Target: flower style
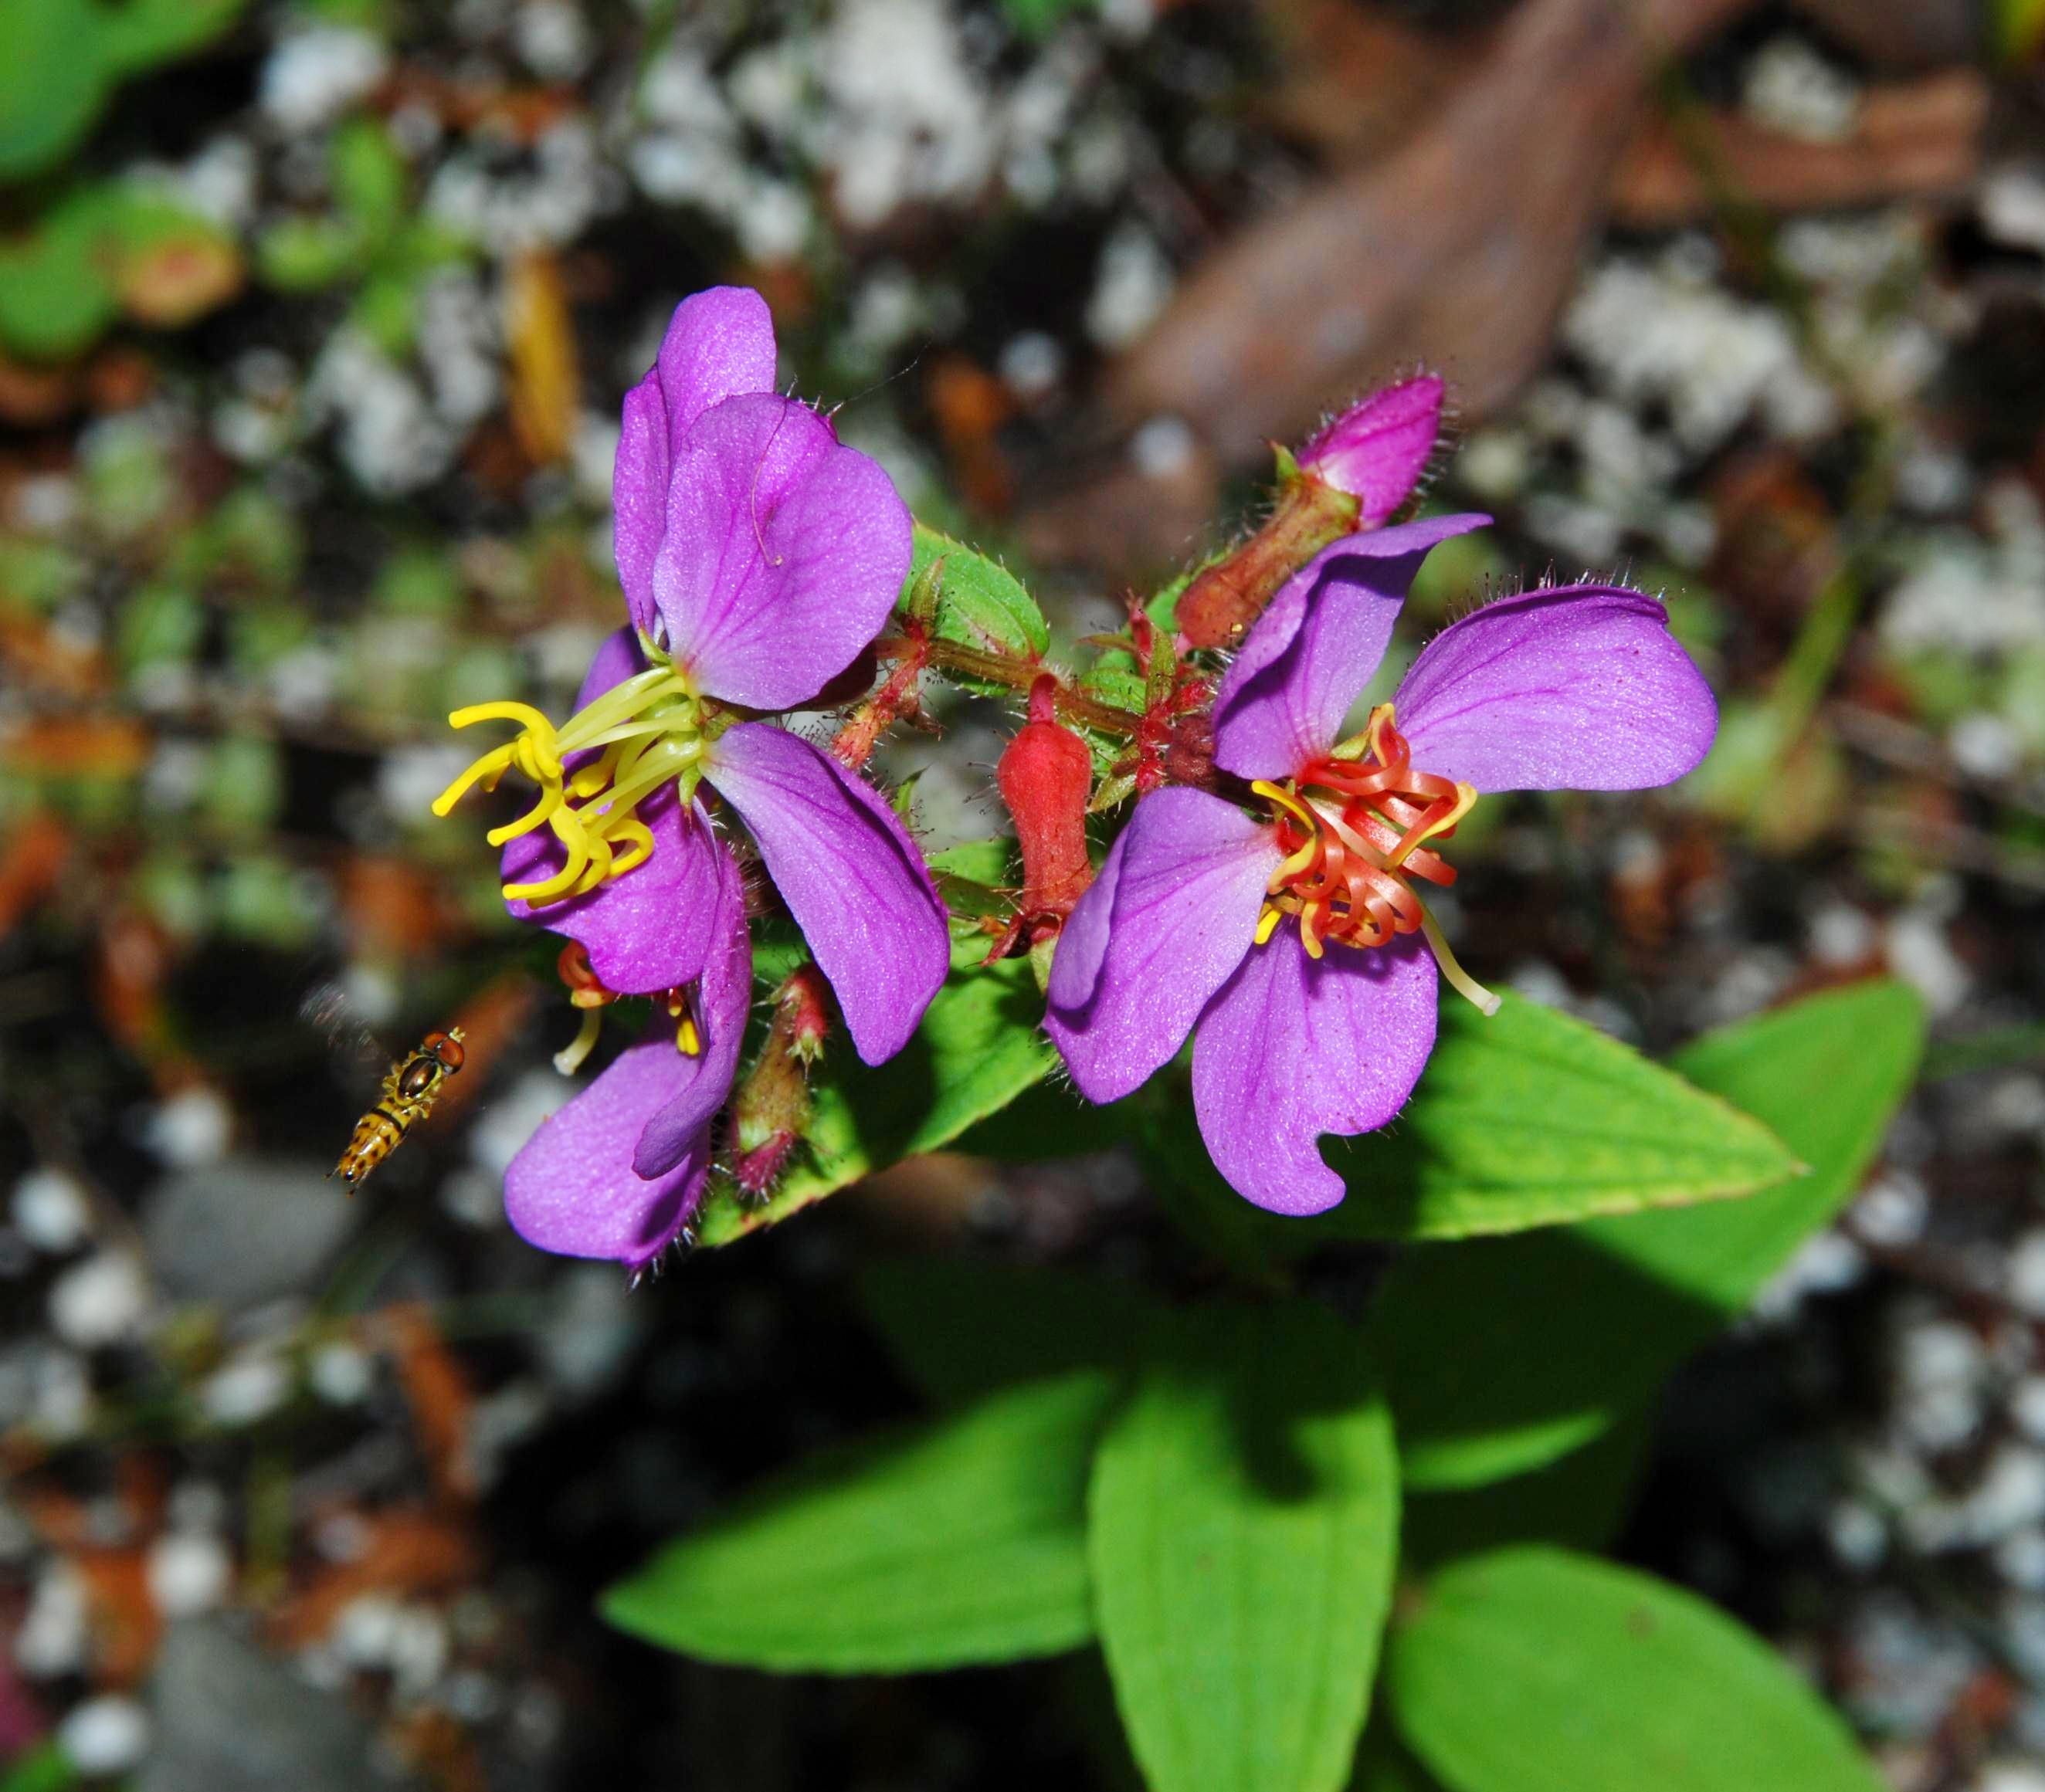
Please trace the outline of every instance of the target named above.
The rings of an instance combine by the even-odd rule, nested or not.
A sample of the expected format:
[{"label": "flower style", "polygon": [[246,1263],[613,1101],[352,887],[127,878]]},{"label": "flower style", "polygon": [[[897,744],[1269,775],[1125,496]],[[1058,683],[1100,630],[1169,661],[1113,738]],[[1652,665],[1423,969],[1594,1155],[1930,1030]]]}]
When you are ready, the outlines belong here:
[{"label": "flower style", "polygon": [[944,910],[916,847],[882,797],[810,743],[755,716],[799,706],[853,660],[886,621],[911,562],[911,522],[886,475],[806,405],[776,395],[772,320],[757,293],[726,287],[696,294],[676,309],[653,368],[626,398],[614,474],[616,560],[632,625],[606,640],[588,671],[575,717],[558,729],[523,704],[485,704],[455,713],[454,725],[510,718],[522,733],[476,762],[434,804],[445,815],[467,789],[518,769],[541,787],[529,813],[494,832],[510,911],[581,944],[599,1002],[612,993],[655,994],[669,1018],[537,1130],[506,1172],[506,1211],[520,1234],[543,1249],[644,1266],[681,1232],[701,1198],[711,1167],[711,1124],[730,1092],[751,1003],[752,954],[741,875],[699,793],[707,785],[736,813],[830,982],[860,1056],[879,1063],[903,1048],[945,974],[949,949]]},{"label": "flower style", "polygon": [[1483,1006],[1496,1003],[1457,966],[1413,886],[1454,879],[1435,850],[1481,795],[1519,789],[1633,790],[1672,783],[1700,762],[1716,733],[1716,703],[1654,598],[1608,585],[1539,590],[1492,602],[1439,633],[1359,734],[1340,740],[1342,720],[1377,672],[1411,576],[1433,545],[1488,520],[1458,515],[1351,537],[1323,552],[1280,590],[1223,677],[1214,710],[1216,767],[1245,783],[1258,812],[1201,789],[1171,787],[1144,798],[1067,924],[1051,970],[1046,1027],[1084,1095],[1103,1103],[1131,1093],[1193,1036],[1192,1086],[1199,1126],[1214,1163],[1233,1186],[1257,1206],[1294,1215],[1323,1211],[1342,1198],[1344,1183],[1319,1155],[1319,1134],[1354,1135],[1385,1125],[1406,1101],[1431,1051],[1436,1029],[1436,969]]}]

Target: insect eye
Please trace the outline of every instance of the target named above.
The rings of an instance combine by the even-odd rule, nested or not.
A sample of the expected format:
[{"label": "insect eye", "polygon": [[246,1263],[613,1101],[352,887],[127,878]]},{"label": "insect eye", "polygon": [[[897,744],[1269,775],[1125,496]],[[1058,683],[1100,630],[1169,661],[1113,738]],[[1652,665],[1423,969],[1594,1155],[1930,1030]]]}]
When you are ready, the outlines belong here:
[{"label": "insect eye", "polygon": [[406,1069],[400,1080],[400,1091],[406,1096],[414,1098],[425,1093],[437,1079],[440,1073],[440,1066],[435,1061],[427,1060],[413,1063]]},{"label": "insect eye", "polygon": [[426,1046],[443,1067],[450,1071],[459,1071],[465,1061],[465,1049],[460,1042],[447,1035],[437,1033],[429,1038]]}]

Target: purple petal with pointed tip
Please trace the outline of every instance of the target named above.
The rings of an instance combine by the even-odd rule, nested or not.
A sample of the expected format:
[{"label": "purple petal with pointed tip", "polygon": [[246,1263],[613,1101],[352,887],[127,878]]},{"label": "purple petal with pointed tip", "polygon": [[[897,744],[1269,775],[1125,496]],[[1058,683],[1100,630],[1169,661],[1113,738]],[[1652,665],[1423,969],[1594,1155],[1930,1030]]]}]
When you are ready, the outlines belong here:
[{"label": "purple petal with pointed tip", "polygon": [[669,322],[655,365],[625,398],[620,441],[613,470],[616,563],[635,625],[651,633],[657,615],[652,596],[653,567],[665,522],[667,487],[672,464],[687,433],[703,412],[730,396],[769,392],[776,383],[776,349],[772,320],[764,300],[751,289],[720,286],[694,294],[678,306]]},{"label": "purple petal with pointed tip", "polygon": [[1445,389],[1440,377],[1426,374],[1370,394],[1333,420],[1297,453],[1298,464],[1361,502],[1360,528],[1373,529],[1396,511],[1411,494],[1432,453],[1438,435]]},{"label": "purple petal with pointed tip", "polygon": [[1215,764],[1247,779],[1285,779],[1335,744],[1344,718],[1377,671],[1412,579],[1428,551],[1441,541],[1488,524],[1488,517],[1465,513],[1345,538],[1325,549],[1286,583],[1253,629],[1222,679],[1214,709]]},{"label": "purple petal with pointed tip", "polygon": [[[1076,908],[1065,936],[1079,943],[1072,969],[1065,971],[1065,944],[1054,957],[1046,1028],[1083,1094],[1096,1103],[1111,1102],[1134,1090],[1176,1052],[1212,994],[1226,982],[1251,944],[1268,879],[1281,858],[1273,829],[1210,793],[1177,786],[1144,798],[1115,848],[1118,853]],[[1107,912],[1105,947],[1096,950],[1103,908]]]},{"label": "purple petal with pointed tip", "polygon": [[699,417],[675,462],[652,585],[673,656],[708,695],[761,710],[789,707],[814,694],[873,639],[891,611],[911,560],[911,521],[885,472],[870,458],[838,443],[829,423],[806,406],[769,394],[727,399]]},{"label": "purple petal with pointed tip", "polygon": [[[686,984],[700,974],[713,937],[708,921],[722,853],[711,836],[707,817],[699,806],[687,818],[672,786],[645,801],[637,811],[654,837],[653,855],[636,870],[607,883],[585,896],[537,908],[522,900],[506,903],[510,913],[581,942],[588,952],[592,969],[606,987],[621,994],[645,994]],[[541,882],[565,863],[565,850],[551,829],[544,826],[506,844],[499,864],[506,883]],[[596,653],[577,699],[578,709],[644,666],[629,629],[607,636]],[[571,767],[595,756],[571,755]]]},{"label": "purple petal with pointed tip", "polygon": [[1192,1079],[1200,1129],[1215,1167],[1235,1189],[1257,1206],[1297,1216],[1323,1211],[1343,1198],[1344,1181],[1323,1161],[1316,1143],[1322,1134],[1353,1135],[1385,1125],[1405,1102],[1431,1051],[1437,1022],[1437,973],[1432,956],[1415,936],[1370,951],[1331,946],[1319,961],[1309,959],[1289,921],[1268,942],[1249,954],[1235,976],[1208,1006],[1196,1031]]},{"label": "purple petal with pointed tip", "polygon": [[700,1201],[710,1166],[707,1132],[668,1173],[651,1180],[636,1176],[630,1166],[635,1143],[649,1117],[672,1098],[681,1059],[670,1033],[629,1049],[569,1103],[542,1123],[508,1167],[505,1185],[506,1217],[520,1236],[541,1249],[567,1256],[616,1259],[636,1267],[653,1259],[674,1238]]},{"label": "purple petal with pointed tip", "polygon": [[921,856],[899,819],[878,793],[809,743],[770,724],[748,723],[730,729],[714,746],[707,776],[745,821],[770,875],[830,983],[860,1056],[868,1063],[884,1063],[906,1044],[949,970],[949,941],[945,913]]},{"label": "purple petal with pointed tip", "polygon": [[753,961],[742,879],[730,854],[718,848],[718,881],[708,926],[714,941],[691,998],[703,1050],[692,1056],[681,1054],[683,1067],[672,1098],[648,1121],[634,1150],[633,1168],[640,1176],[657,1177],[684,1159],[730,1094],[751,1004]]},{"label": "purple petal with pointed tip", "polygon": [[1654,598],[1616,586],[1588,586],[1535,591],[1492,603],[1453,624],[1423,648],[1395,698],[1397,722],[1418,769],[1469,783],[1481,792],[1529,789],[1627,790],[1662,786],[1683,776],[1702,759],[1716,733],[1716,704],[1699,670],[1669,631],[1665,610]]}]

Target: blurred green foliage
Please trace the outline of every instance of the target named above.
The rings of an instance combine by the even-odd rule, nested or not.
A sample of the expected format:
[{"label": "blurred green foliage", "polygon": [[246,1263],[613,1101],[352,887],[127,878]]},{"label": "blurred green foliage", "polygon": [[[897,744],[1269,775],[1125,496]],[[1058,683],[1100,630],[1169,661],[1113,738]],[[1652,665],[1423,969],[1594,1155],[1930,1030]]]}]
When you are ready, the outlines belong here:
[{"label": "blurred green foliage", "polygon": [[88,133],[119,82],[202,48],[226,30],[242,11],[246,0],[9,0],[0,10],[0,180],[18,180],[54,166]]}]

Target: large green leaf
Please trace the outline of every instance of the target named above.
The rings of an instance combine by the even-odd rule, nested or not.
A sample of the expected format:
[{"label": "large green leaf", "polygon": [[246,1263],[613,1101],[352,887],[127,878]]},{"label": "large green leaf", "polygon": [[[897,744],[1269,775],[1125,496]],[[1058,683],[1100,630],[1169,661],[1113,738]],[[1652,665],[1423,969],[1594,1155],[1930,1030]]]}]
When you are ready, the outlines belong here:
[{"label": "large green leaf", "polygon": [[886,1260],[868,1266],[859,1279],[860,1299],[907,1376],[934,1399],[947,1405],[971,1399],[1009,1383],[1083,1367],[1123,1368],[1154,1321],[1157,1309],[1142,1288],[1099,1275],[953,1259]]},{"label": "large green leaf", "polygon": [[1845,1724],[1766,1644],[1696,1595],[1629,1570],[1546,1548],[1520,1548],[1473,1558],[1435,1576],[1395,1627],[1388,1669],[1389,1701],[1402,1737],[1452,1792],[1878,1792],[1881,1783],[1858,1752]]},{"label": "large green leaf", "polygon": [[1086,1482],[1096,1439],[1115,1388],[1111,1377],[1084,1373],[1007,1390],[938,1424],[811,1467],[664,1549],[641,1571],[606,1591],[601,1609],[609,1621],[649,1641],[707,1659],[785,1671],[902,1672],[1057,1653],[1085,1641],[1093,1629],[1083,1535]]},{"label": "large green leaf", "polygon": [[[1797,1160],[1763,1125],[1582,1022],[1510,994],[1488,1019],[1462,1001],[1445,998],[1437,1045],[1411,1102],[1389,1128],[1354,1139],[1323,1140],[1324,1156],[1344,1175],[1350,1192],[1339,1207],[1312,1220],[1247,1220],[1275,1248],[1296,1248],[1331,1238],[1440,1239],[1502,1232],[1747,1194],[1793,1172]],[[1150,1137],[1179,1176],[1219,1185],[1183,1103],[1152,1127]]]},{"label": "large green leaf", "polygon": [[1014,959],[985,969],[953,970],[905,1051],[883,1067],[860,1065],[841,1045],[812,1084],[814,1117],[805,1141],[806,1154],[765,1204],[747,1207],[728,1194],[714,1199],[705,1209],[701,1241],[720,1245],[784,1218],[872,1171],[911,1155],[938,1150],[1042,1079],[1056,1059],[1039,1028],[1043,1004],[1026,961]]},{"label": "large green leaf", "polygon": [[915,525],[912,564],[904,589],[905,595],[934,563],[942,561],[938,576],[935,632],[939,636],[972,648],[1019,657],[1040,656],[1049,647],[1049,629],[1039,609],[1022,584],[999,563],[919,522]]},{"label": "large green leaf", "polygon": [[1677,1364],[1736,1311],[1853,1193],[1914,1075],[1924,1042],[1921,1006],[1904,986],[1880,980],[1820,995],[1700,1039],[1673,1060],[1687,1077],[1768,1122],[1810,1167],[1747,1199],[1584,1223],[1563,1230],[1411,1252],[1388,1275],[1369,1325],[1374,1347],[1387,1369],[1409,1486],[1463,1487],[1527,1471],[1598,1436],[1619,1415],[1646,1403]]},{"label": "large green leaf", "polygon": [[102,103],[107,75],[102,64],[96,12],[73,0],[10,0],[0,8],[0,179],[18,179],[54,163],[87,131]]},{"label": "large green leaf", "polygon": [[1331,1792],[1343,1783],[1363,1721],[1394,1569],[1398,1507],[1397,1467],[1388,1416],[1351,1330],[1312,1303],[1295,1302],[1255,1310],[1207,1309],[1158,1331],[1135,1392],[1102,1440],[1092,1491],[1089,1546],[1102,1641],[1134,1750],[1154,1792]]}]

